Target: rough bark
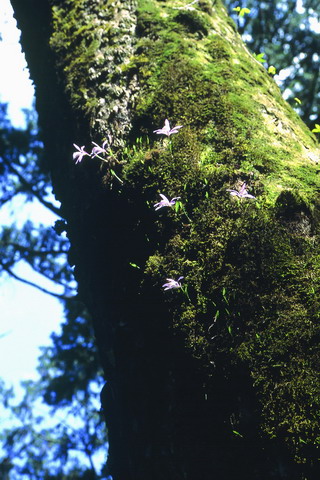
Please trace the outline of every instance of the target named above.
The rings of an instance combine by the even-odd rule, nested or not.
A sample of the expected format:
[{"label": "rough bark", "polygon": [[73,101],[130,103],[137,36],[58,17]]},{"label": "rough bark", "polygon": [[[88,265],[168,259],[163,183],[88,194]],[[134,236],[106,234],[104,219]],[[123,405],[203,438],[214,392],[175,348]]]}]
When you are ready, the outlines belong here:
[{"label": "rough bark", "polygon": [[[42,0],[11,0],[22,35],[22,43],[36,88],[40,125],[57,198],[61,201],[71,245],[70,261],[74,266],[80,294],[92,313],[97,342],[107,382],[101,396],[110,436],[110,470],[115,480],[213,479],[316,479],[318,470],[319,420],[319,259],[318,148],[314,137],[282,98],[279,89],[260,64],[248,52],[219,1],[200,0],[189,9],[179,1]],[[72,161],[73,142],[90,147],[91,140],[100,144],[107,138],[112,152],[109,165],[86,156],[78,166]],[[153,204],[159,201],[159,192],[171,198],[179,195],[185,209],[164,209],[154,212]],[[163,126],[165,118],[184,127],[169,139],[161,140],[152,131]],[[227,188],[238,188],[245,180],[256,200],[230,197]],[[177,278],[182,274],[184,289],[164,292],[161,287],[167,277]]]}]

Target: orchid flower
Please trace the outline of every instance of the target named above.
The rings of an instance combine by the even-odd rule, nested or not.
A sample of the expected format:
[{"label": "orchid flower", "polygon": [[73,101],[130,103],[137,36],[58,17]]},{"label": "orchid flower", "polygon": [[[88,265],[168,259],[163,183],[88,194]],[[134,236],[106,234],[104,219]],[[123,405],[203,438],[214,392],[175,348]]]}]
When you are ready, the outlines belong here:
[{"label": "orchid flower", "polygon": [[240,198],[248,198],[255,199],[257,198],[250,194],[248,194],[246,187],[246,183],[244,182],[241,187],[239,191],[237,190],[232,189],[228,189],[226,190],[230,192],[230,195],[239,197]]},{"label": "orchid flower", "polygon": [[175,289],[182,288],[182,286],[180,280],[181,280],[185,277],[181,276],[177,279],[179,280],[176,280],[169,278],[166,279],[167,283],[163,284],[162,287],[163,287],[165,291],[171,289]]},{"label": "orchid flower", "polygon": [[79,147],[78,145],[74,144],[72,145],[79,151],[74,152],[73,155],[73,159],[74,159],[76,164],[81,162],[84,156],[88,155],[89,156],[91,155],[84,150],[85,147],[83,146]]},{"label": "orchid flower", "polygon": [[160,208],[167,207],[172,207],[175,205],[176,201],[180,199],[182,197],[175,197],[170,200],[164,195],[163,194],[159,194],[162,199],[161,201],[155,204],[154,203],[155,210],[162,209]]},{"label": "orchid flower", "polygon": [[99,146],[97,143],[93,142],[91,143],[95,146],[92,148],[91,155],[93,158],[101,154],[107,153],[105,147],[109,141],[105,140],[102,145],[103,146]]},{"label": "orchid flower", "polygon": [[160,129],[154,130],[153,133],[165,135],[169,137],[169,136],[173,134],[178,133],[178,130],[183,127],[182,125],[176,126],[171,129],[170,126],[168,119],[166,119],[165,122],[164,127]]}]

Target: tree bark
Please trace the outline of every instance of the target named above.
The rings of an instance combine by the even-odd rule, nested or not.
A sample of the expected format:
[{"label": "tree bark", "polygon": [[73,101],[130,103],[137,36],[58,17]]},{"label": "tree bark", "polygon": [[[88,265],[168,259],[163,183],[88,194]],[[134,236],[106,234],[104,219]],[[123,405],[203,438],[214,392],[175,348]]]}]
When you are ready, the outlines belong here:
[{"label": "tree bark", "polygon": [[[319,255],[318,146],[314,137],[287,103],[263,66],[247,51],[220,1],[200,0],[187,8],[181,1],[33,0],[11,0],[22,36],[21,40],[35,85],[40,126],[56,195],[60,199],[71,245],[70,263],[74,265],[80,295],[92,313],[98,347],[107,382],[101,395],[109,432],[110,446],[109,467],[114,480],[216,479],[318,479],[319,411]],[[73,142],[89,151],[92,140],[100,145],[107,139],[108,163],[86,155],[78,165],[72,160]],[[180,197],[181,204],[154,211],[160,192],[169,198]],[[152,132],[162,127],[166,118],[173,126],[184,125],[177,133],[165,138]],[[165,279],[182,277],[181,288],[164,291]],[[239,190],[244,181],[254,198],[240,198],[227,190]]]}]

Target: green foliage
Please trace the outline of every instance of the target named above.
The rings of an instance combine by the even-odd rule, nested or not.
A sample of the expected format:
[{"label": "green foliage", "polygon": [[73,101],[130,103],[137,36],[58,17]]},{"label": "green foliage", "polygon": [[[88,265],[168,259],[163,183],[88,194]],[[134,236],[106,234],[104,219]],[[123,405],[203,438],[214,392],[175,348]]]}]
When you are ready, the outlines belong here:
[{"label": "green foliage", "polygon": [[7,117],[7,106],[4,104],[0,104],[0,194],[0,206],[11,200],[15,195],[19,194],[23,195],[29,200],[35,197],[45,202],[50,190],[49,183],[49,175],[42,154],[42,145],[36,134],[36,130],[35,115],[29,112],[27,115],[27,126],[25,130],[13,129]]},{"label": "green foliage", "polygon": [[268,68],[268,73],[272,75],[275,75],[276,73],[276,68],[272,65],[271,64]]},{"label": "green foliage", "polygon": [[273,0],[266,2],[260,2],[256,0],[247,0],[246,5],[251,11],[250,16],[236,17],[234,11],[237,3],[233,0],[224,0],[231,15],[235,17],[239,30],[249,48],[254,52],[263,51],[276,67],[279,74],[286,69],[286,78],[281,81],[281,87],[289,96],[289,101],[294,101],[296,96],[300,98],[299,112],[306,123],[311,127],[319,114],[315,99],[319,94],[320,85],[318,80],[319,64],[318,56],[320,36],[315,25],[319,20],[318,6],[311,0],[303,0],[298,9],[296,0],[284,1]]},{"label": "green foliage", "polygon": [[241,7],[240,6],[233,8],[234,9],[232,10],[237,12],[239,17],[243,17],[247,14],[249,14],[251,10],[245,7]]},{"label": "green foliage", "polygon": [[263,63],[267,62],[266,61],[265,57],[264,59],[265,53],[260,53],[258,54],[254,54],[254,56],[258,62]]},{"label": "green foliage", "polygon": [[23,478],[49,479],[82,479],[89,478],[93,479],[106,478],[98,473],[96,454],[105,446],[105,427],[98,410],[99,400],[99,395],[96,388],[89,387],[86,391],[78,392],[66,408],[57,412],[39,405],[39,401],[42,391],[41,382],[33,382],[29,381],[22,384],[25,393],[20,401],[15,400],[13,390],[7,390],[1,382],[0,389],[0,394],[5,422],[3,422],[0,434],[2,463],[7,465],[10,480],[19,480]]},{"label": "green foliage", "polygon": [[42,353],[39,359],[39,372],[41,376],[43,394],[45,402],[49,405],[57,407],[68,406],[78,392],[85,392],[89,389],[92,382],[95,379],[101,383],[100,377],[101,373],[96,350],[90,318],[82,303],[75,298],[65,301],[65,313],[67,321],[62,324],[61,334],[51,334],[52,346],[48,347],[42,347]]}]

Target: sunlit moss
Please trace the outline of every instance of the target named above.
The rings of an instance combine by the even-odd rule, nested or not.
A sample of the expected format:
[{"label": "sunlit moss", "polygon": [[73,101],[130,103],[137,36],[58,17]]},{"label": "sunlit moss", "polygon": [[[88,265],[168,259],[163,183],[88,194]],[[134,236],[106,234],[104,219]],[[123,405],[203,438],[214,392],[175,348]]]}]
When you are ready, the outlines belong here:
[{"label": "sunlit moss", "polygon": [[[319,208],[316,198],[318,166],[307,154],[317,148],[312,135],[282,99],[278,88],[261,65],[242,47],[231,20],[222,24],[216,12],[221,10],[221,3],[199,2],[194,11],[176,10],[181,3],[145,1],[138,2],[133,40],[120,50],[114,25],[105,22],[100,34],[92,18],[80,16],[83,2],[74,2],[75,8],[55,8],[52,45],[65,76],[65,88],[73,106],[88,115],[96,133],[104,134],[104,128],[112,128],[114,138],[122,137],[123,143],[116,153],[122,162],[119,174],[125,183],[116,189],[109,176],[103,187],[124,203],[121,221],[132,226],[132,230],[145,233],[149,239],[140,248],[142,278],[139,294],[143,294],[144,288],[160,288],[165,276],[183,276],[186,293],[181,290],[163,297],[171,314],[171,328],[182,335],[187,349],[213,377],[225,371],[224,362],[247,370],[260,403],[262,433],[272,438],[284,438],[299,462],[305,461],[305,445],[310,447],[314,456],[318,442],[320,397],[319,384],[316,380],[319,330],[319,285],[320,261],[318,240]],[[183,209],[164,209],[156,213],[153,207],[160,193],[170,196],[180,196]],[[153,133],[167,118],[174,124],[184,125],[177,135],[164,139]],[[232,198],[226,190],[245,181],[257,200]],[[125,114],[112,110],[132,82],[136,82]],[[137,137],[143,139],[138,146],[135,142]],[[113,54],[117,48],[118,65]]]}]

